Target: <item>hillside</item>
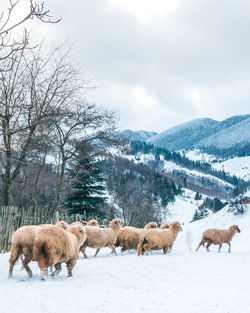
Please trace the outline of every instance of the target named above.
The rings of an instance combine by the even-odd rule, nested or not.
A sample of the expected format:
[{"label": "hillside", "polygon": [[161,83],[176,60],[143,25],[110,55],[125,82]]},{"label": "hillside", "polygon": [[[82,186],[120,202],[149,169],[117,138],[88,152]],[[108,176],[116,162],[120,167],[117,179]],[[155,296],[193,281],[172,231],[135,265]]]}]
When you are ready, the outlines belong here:
[{"label": "hillside", "polygon": [[[184,154],[183,152],[171,152],[168,150],[150,145],[143,142],[135,142],[131,141],[127,152],[121,155],[138,164],[145,164],[154,170],[157,171],[171,179],[177,184],[181,185],[186,188],[206,195],[223,199],[230,199],[241,193],[245,192],[250,183],[248,180],[244,180],[230,172],[226,172],[223,167],[215,168],[216,160],[214,156],[213,156],[198,152],[197,150],[191,153],[191,151]],[[248,168],[244,170],[247,172]]]},{"label": "hillside", "polygon": [[117,133],[117,134],[120,139],[127,140],[138,140],[145,141],[150,138],[157,135],[157,133],[155,132],[145,131],[141,130],[137,131],[133,131],[128,129],[127,130],[121,131]]},{"label": "hillside", "polygon": [[169,129],[148,139],[147,142],[172,151],[184,150],[186,151],[194,149],[199,149],[206,152],[213,153],[218,155],[229,156],[241,154],[242,155],[250,153],[250,135],[249,137],[250,129],[250,115],[243,115],[239,116],[234,116],[220,122],[210,119],[205,118],[203,119],[196,119]]}]

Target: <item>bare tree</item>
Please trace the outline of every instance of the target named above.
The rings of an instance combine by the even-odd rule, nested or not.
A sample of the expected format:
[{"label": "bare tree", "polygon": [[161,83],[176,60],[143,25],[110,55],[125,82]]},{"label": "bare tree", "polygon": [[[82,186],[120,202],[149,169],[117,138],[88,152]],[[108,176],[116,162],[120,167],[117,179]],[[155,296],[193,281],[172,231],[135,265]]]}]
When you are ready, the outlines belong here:
[{"label": "bare tree", "polygon": [[[13,64],[18,58],[18,52],[24,49],[29,47],[29,39],[30,35],[27,29],[23,27],[23,34],[20,39],[16,39],[13,35],[13,30],[21,29],[21,26],[24,26],[27,21],[36,19],[42,22],[49,23],[56,23],[60,21],[60,19],[56,20],[53,20],[50,15],[50,11],[46,9],[43,2],[40,4],[32,0],[27,1],[23,0],[9,0],[9,4],[8,8],[4,11],[0,12],[0,62],[7,58],[11,59],[12,63],[8,63],[8,68],[6,62],[0,66],[0,71],[6,71],[12,69]],[[23,6],[25,2],[30,4],[23,16],[13,20],[13,17]]]},{"label": "bare tree", "polygon": [[[0,72],[0,131],[1,171],[3,202],[6,206],[10,204],[10,188],[20,173],[20,169],[29,162],[28,156],[35,142],[37,143],[45,138],[49,139],[54,126],[54,122],[59,113],[61,108],[65,103],[69,104],[81,86],[79,81],[76,80],[76,71],[65,60],[66,56],[60,56],[58,60],[55,55],[58,53],[58,49],[46,55],[40,47],[33,50],[21,50],[11,72]],[[4,59],[5,62],[10,63],[11,59]]]},{"label": "bare tree", "polygon": [[152,184],[147,181],[144,182],[137,178],[131,178],[127,176],[121,183],[116,186],[113,194],[114,198],[114,203],[120,208],[122,213],[122,217],[126,225],[130,225],[139,227],[143,227],[147,223],[151,221],[161,222],[163,215],[162,209],[159,203],[154,201],[152,191]]},{"label": "bare tree", "polygon": [[[58,163],[55,205],[56,209],[60,203],[66,164],[75,155],[77,141],[94,142],[97,149],[106,151],[107,145],[115,143],[114,132],[116,121],[116,117],[114,113],[103,109],[94,104],[86,103],[86,90],[90,87],[89,82],[81,79],[78,69],[72,66],[68,52],[63,53],[62,46],[46,54],[43,47],[38,47],[31,50],[20,50],[12,71],[0,72],[0,173],[3,204],[8,205],[14,202],[13,192],[18,189],[15,184],[21,182],[20,189],[24,195],[31,181],[33,193],[31,197],[36,198],[35,194],[39,192],[40,180],[40,174],[46,172],[46,161],[47,157],[54,158]],[[4,62],[12,63],[8,57]]]}]

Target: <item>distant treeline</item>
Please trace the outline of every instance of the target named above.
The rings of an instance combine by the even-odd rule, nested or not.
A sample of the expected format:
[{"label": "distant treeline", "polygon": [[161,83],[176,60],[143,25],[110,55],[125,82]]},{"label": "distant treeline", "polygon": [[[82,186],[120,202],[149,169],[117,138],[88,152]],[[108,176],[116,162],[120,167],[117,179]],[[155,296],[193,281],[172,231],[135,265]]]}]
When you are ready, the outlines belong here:
[{"label": "distant treeline", "polygon": [[196,170],[205,174],[209,174],[231,184],[236,187],[235,190],[236,194],[245,190],[249,184],[242,179],[238,178],[234,175],[232,176],[228,174],[223,170],[219,171],[212,168],[212,166],[208,163],[204,163],[199,161],[195,161],[191,160],[186,157],[181,155],[181,153],[173,151],[170,151],[164,148],[156,147],[152,144],[147,144],[146,142],[136,141],[130,141],[130,150],[126,153],[135,155],[138,153],[148,154],[151,153],[155,156],[155,160],[160,161],[160,156],[163,156],[164,160],[168,161],[172,161],[177,164],[190,170]]},{"label": "distant treeline", "polygon": [[250,143],[248,143],[244,145],[240,144],[234,146],[226,149],[218,149],[218,148],[214,146],[208,147],[200,147],[199,149],[203,152],[214,155],[221,158],[228,158],[237,157],[250,156]]}]

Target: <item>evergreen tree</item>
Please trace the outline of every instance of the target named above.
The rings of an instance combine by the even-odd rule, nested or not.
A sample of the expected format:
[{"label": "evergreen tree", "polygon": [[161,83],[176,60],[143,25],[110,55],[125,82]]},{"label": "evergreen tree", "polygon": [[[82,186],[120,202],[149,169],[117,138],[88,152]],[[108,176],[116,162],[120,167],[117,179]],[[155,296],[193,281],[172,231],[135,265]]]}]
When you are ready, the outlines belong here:
[{"label": "evergreen tree", "polygon": [[195,210],[195,212],[191,221],[191,222],[195,222],[194,221],[202,219],[208,216],[208,214],[209,214],[207,209],[204,203],[203,204],[199,206],[197,210]]},{"label": "evergreen tree", "polygon": [[201,200],[202,199],[202,195],[199,194],[199,192],[196,192],[194,199],[197,200]]},{"label": "evergreen tree", "polygon": [[80,145],[74,161],[72,162],[71,167],[67,170],[67,174],[69,179],[70,190],[66,197],[64,202],[64,206],[68,209],[69,213],[82,213],[86,214],[86,217],[94,216],[104,217],[104,212],[100,210],[102,209],[105,203],[106,199],[104,196],[105,188],[103,185],[104,179],[103,179],[100,167],[100,161],[97,161],[92,147],[85,143]]}]

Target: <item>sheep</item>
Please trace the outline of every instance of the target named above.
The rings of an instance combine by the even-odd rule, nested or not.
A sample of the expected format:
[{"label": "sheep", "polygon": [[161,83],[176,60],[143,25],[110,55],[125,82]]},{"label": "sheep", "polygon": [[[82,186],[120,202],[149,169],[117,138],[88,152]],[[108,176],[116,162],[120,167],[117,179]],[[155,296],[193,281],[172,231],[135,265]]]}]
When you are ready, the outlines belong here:
[{"label": "sheep", "polygon": [[76,263],[79,252],[79,249],[86,239],[86,234],[85,227],[80,223],[74,223],[69,225],[66,231],[56,226],[52,225],[47,226],[40,229],[35,238],[34,246],[33,251],[33,259],[38,262],[38,265],[41,271],[41,279],[46,280],[48,276],[48,266],[54,266],[55,270],[52,274],[53,277],[58,275],[61,270],[61,263],[65,262],[67,265],[68,277],[72,276],[72,270]]},{"label": "sheep", "polygon": [[98,222],[94,219],[91,220],[87,222],[87,226],[97,226],[98,227],[99,226]]},{"label": "sheep", "polygon": [[122,247],[121,251],[123,252],[127,250],[135,249],[136,251],[139,241],[140,237],[142,233],[149,229],[153,229],[157,228],[157,224],[155,222],[151,222],[146,225],[145,225],[144,229],[127,226],[121,229],[119,232],[115,246],[117,247],[120,246]]},{"label": "sheep", "polygon": [[104,247],[108,247],[113,250],[111,252],[116,254],[114,243],[115,244],[119,230],[123,227],[123,222],[118,218],[114,218],[116,219],[111,220],[109,224],[109,228],[102,228],[95,226],[86,226],[85,225],[87,238],[83,245],[80,248],[80,250],[83,254],[85,258],[87,258],[86,251],[86,247],[96,248],[97,249],[95,255],[96,257],[100,250],[100,249]]},{"label": "sheep", "polygon": [[227,243],[229,246],[228,252],[230,253],[231,249],[231,243],[230,243],[233,237],[237,232],[239,233],[241,232],[238,226],[237,225],[233,225],[228,228],[230,229],[208,229],[205,231],[203,233],[201,241],[198,246],[196,250],[197,252],[200,247],[200,246],[205,244],[207,241],[206,249],[208,253],[209,251],[209,247],[212,243],[216,245],[219,245],[219,249],[218,252],[220,252],[223,243]]},{"label": "sheep", "polygon": [[169,224],[167,223],[165,223],[161,225],[160,229],[169,229]]},{"label": "sheep", "polygon": [[[30,225],[21,227],[15,231],[12,237],[12,244],[10,257],[9,262],[10,263],[9,268],[9,278],[12,278],[13,268],[18,259],[21,258],[23,269],[24,267],[29,277],[32,277],[32,272],[28,265],[32,258],[32,253],[35,237],[39,230],[44,227],[48,226],[50,224],[43,224],[39,225]],[[65,221],[57,221],[56,226],[66,229],[68,225]],[[24,255],[24,259],[22,259],[22,255]]]},{"label": "sheep", "polygon": [[182,229],[181,224],[177,221],[170,223],[169,228],[170,229],[161,229],[149,230],[141,235],[137,249],[138,255],[138,256],[142,255],[144,251],[147,253],[149,252],[149,249],[160,250],[158,249],[163,249],[163,253],[166,254],[168,250],[172,248],[173,245],[178,233],[183,230]]}]

